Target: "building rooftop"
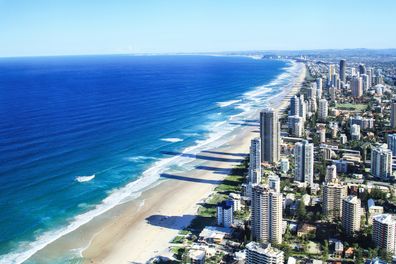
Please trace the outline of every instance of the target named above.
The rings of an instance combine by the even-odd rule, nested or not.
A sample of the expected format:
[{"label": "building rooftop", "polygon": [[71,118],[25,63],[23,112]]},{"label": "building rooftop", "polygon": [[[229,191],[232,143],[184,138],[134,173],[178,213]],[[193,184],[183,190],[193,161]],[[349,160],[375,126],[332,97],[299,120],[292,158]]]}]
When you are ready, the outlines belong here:
[{"label": "building rooftop", "polygon": [[246,245],[247,250],[254,251],[260,254],[264,254],[272,256],[276,256],[282,254],[284,253],[280,250],[276,248],[271,247],[271,245],[270,243],[266,243],[264,244],[255,242],[251,242]]},{"label": "building rooftop", "polygon": [[374,220],[383,224],[390,224],[394,222],[395,222],[395,217],[393,215],[389,214],[379,214],[381,215],[377,215],[373,217],[373,221]]}]

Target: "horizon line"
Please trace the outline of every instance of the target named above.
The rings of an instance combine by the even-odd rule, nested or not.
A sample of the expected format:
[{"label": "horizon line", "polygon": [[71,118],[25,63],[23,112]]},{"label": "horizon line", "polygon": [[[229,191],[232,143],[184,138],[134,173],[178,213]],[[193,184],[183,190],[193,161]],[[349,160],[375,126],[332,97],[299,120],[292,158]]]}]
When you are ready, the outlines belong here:
[{"label": "horizon line", "polygon": [[146,56],[187,55],[217,55],[215,54],[224,55],[228,55],[236,53],[240,55],[248,53],[265,53],[288,52],[314,52],[337,51],[351,51],[356,50],[379,51],[383,51],[387,50],[392,51],[396,51],[396,47],[392,48],[334,48],[312,49],[278,49],[258,50],[245,50],[223,51],[219,51],[185,52],[148,52],[126,53],[98,53],[64,54],[48,54],[26,55],[20,55],[0,56],[0,59],[7,58],[24,58],[47,57],[66,57],[89,56],[115,56],[119,55],[138,56]]}]

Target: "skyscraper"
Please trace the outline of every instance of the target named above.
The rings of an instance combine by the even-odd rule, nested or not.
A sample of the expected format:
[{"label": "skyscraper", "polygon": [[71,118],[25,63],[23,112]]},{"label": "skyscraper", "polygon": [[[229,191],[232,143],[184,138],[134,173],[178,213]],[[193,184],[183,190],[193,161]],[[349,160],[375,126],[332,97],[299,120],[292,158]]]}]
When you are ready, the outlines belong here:
[{"label": "skyscraper", "polygon": [[354,76],[351,81],[351,88],[352,96],[356,98],[360,98],[363,94],[362,79],[361,77]]},{"label": "skyscraper", "polygon": [[262,162],[276,163],[279,159],[280,153],[280,147],[279,149],[280,141],[280,126],[277,113],[274,109],[270,108],[265,108],[260,114],[260,125],[261,147],[261,158]]},{"label": "skyscraper", "polygon": [[290,98],[290,111],[289,115],[292,116],[299,116],[299,98],[295,95]]},{"label": "skyscraper", "polygon": [[356,232],[360,230],[361,216],[361,201],[355,196],[349,195],[351,196],[348,196],[342,200],[342,224],[343,228],[346,233],[346,234],[351,235]]},{"label": "skyscraper", "polygon": [[346,62],[343,58],[341,61],[340,59],[340,80],[345,83],[346,81],[346,74],[345,76],[346,70]]},{"label": "skyscraper", "polygon": [[311,186],[312,186],[314,177],[314,148],[313,144],[305,140],[302,141],[295,144],[294,152],[295,160],[295,174],[294,181],[304,182]]},{"label": "skyscraper", "polygon": [[388,150],[389,148],[392,152],[392,156],[396,156],[396,134],[388,134],[387,136],[387,140]]},{"label": "skyscraper", "polygon": [[322,208],[325,216],[329,219],[336,219],[341,217],[342,213],[342,199],[347,196],[347,189],[345,185],[343,185],[337,178],[323,184],[323,198],[322,196],[323,204]]},{"label": "skyscraper", "polygon": [[383,145],[373,148],[371,152],[371,174],[375,177],[385,179],[387,179],[392,176],[392,151],[387,148],[387,144],[383,144]]},{"label": "skyscraper", "polygon": [[319,103],[318,117],[321,121],[325,121],[327,119],[328,115],[328,103],[326,99],[321,99],[320,98]]},{"label": "skyscraper", "polygon": [[323,87],[321,86],[323,86],[322,82],[323,84],[322,78],[318,78],[316,79],[317,89],[317,98],[320,99],[322,98],[322,93]]},{"label": "skyscraper", "polygon": [[332,79],[332,77],[335,73],[335,65],[333,64],[329,64],[328,70],[328,74],[327,78],[328,84],[330,84]]},{"label": "skyscraper", "polygon": [[249,182],[253,184],[259,184],[261,181],[261,173],[262,175],[261,166],[261,143],[260,138],[255,138],[251,140],[250,153],[249,175]]},{"label": "skyscraper", "polygon": [[366,72],[366,68],[364,64],[360,64],[359,67],[359,73],[361,74],[365,74]]},{"label": "skyscraper", "polygon": [[392,101],[391,106],[391,126],[392,128],[396,128],[396,101]]},{"label": "skyscraper", "polygon": [[270,243],[262,244],[255,242],[251,242],[246,245],[246,264],[283,264],[284,262],[284,252],[276,248],[272,248]]},{"label": "skyscraper", "polygon": [[363,93],[367,92],[368,90],[371,86],[369,83],[369,76],[366,74],[361,74],[362,82],[362,87]]},{"label": "skyscraper", "polygon": [[293,136],[300,137],[302,137],[303,132],[304,128],[304,123],[302,117],[298,116],[289,116],[288,119],[288,126],[289,134]]},{"label": "skyscraper", "polygon": [[255,241],[267,243],[269,242],[278,244],[282,243],[282,203],[283,197],[281,193],[271,190],[267,187],[264,187],[260,185],[253,186],[252,195],[252,199],[251,208],[252,206],[251,227],[252,239]]},{"label": "skyscraper", "polygon": [[396,227],[396,221],[394,216],[389,214],[381,214],[373,217],[373,233],[372,238],[375,244],[379,248],[384,249],[388,252],[395,253],[395,243],[396,235],[395,237]]},{"label": "skyscraper", "polygon": [[296,96],[291,97],[290,102],[290,111],[289,116],[299,116],[303,118],[304,121],[306,117],[306,104],[304,99],[304,95],[295,96]]}]

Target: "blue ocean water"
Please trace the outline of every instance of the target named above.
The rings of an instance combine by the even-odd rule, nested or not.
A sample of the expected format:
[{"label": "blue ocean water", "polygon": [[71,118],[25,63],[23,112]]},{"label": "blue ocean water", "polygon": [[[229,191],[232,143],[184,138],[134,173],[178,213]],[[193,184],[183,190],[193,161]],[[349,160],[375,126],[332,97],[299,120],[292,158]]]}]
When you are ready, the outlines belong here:
[{"label": "blue ocean water", "polygon": [[[67,226],[79,215],[92,211],[116,190],[135,180],[165,157],[164,152],[179,152],[207,138],[213,128],[212,123],[227,121],[229,117],[245,111],[247,106],[246,93],[264,85],[273,85],[262,93],[268,96],[278,93],[281,88],[280,83],[274,81],[280,74],[285,73],[289,62],[270,60],[258,60],[245,57],[185,56],[77,56],[71,57],[0,58],[0,255],[0,259],[18,262],[24,258],[15,257],[21,252],[33,253],[50,238],[49,234]],[[108,204],[120,202],[116,200],[106,200]]]}]

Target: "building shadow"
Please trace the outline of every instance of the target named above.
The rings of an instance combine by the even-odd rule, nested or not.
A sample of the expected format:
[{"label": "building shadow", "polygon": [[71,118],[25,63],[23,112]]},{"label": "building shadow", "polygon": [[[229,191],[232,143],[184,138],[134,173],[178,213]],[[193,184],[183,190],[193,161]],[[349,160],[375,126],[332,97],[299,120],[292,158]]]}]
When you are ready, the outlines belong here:
[{"label": "building shadow", "polygon": [[198,154],[193,154],[177,152],[169,151],[161,151],[160,153],[162,154],[176,156],[180,156],[195,159],[199,159],[212,161],[227,162],[234,162],[239,163],[243,161],[245,159],[228,158],[224,158],[209,156]]},{"label": "building shadow", "polygon": [[230,174],[230,173],[232,169],[233,168],[220,168],[208,166],[196,166],[195,169],[200,170],[212,171],[217,174],[222,174],[226,175]]},{"label": "building shadow", "polygon": [[200,183],[210,184],[217,185],[221,183],[222,182],[221,180],[217,180],[203,179],[189,177],[183,176],[175,175],[164,173],[159,176],[162,178],[171,179],[185,181]]},{"label": "building shadow", "polygon": [[205,150],[201,152],[204,153],[215,154],[229,156],[244,157],[248,157],[249,155],[245,153],[231,153],[225,152],[213,151],[209,151]]},{"label": "building shadow", "polygon": [[162,215],[151,215],[145,219],[148,224],[165,228],[171,229],[180,230],[187,227],[196,216],[194,215],[171,216]]}]

